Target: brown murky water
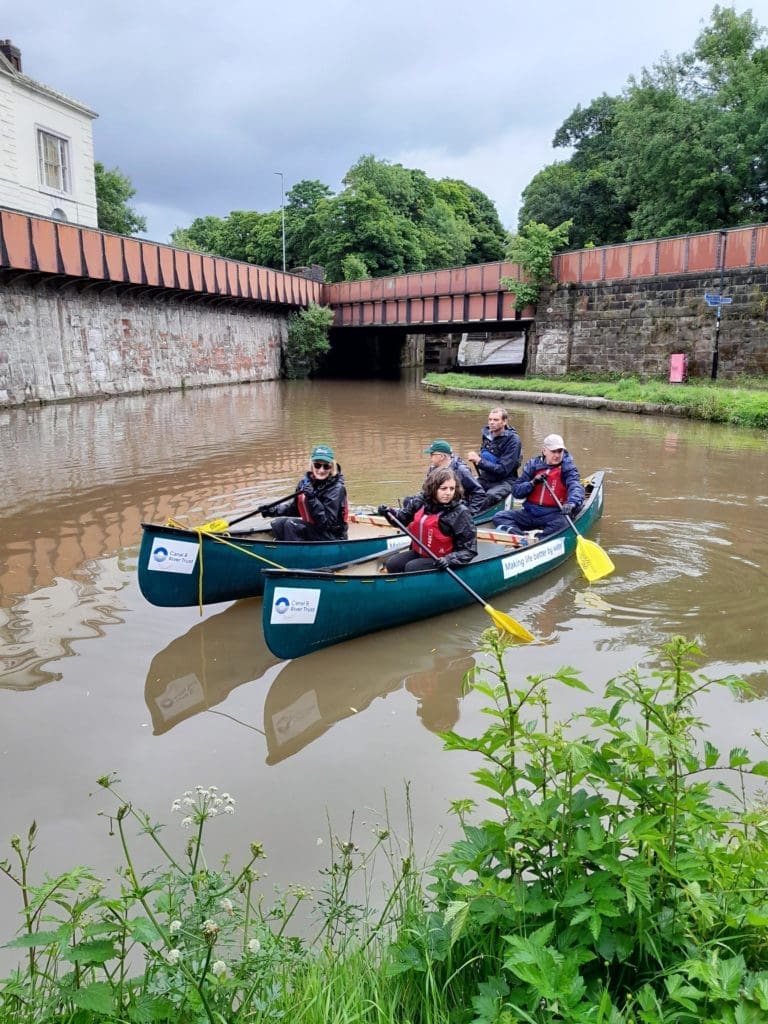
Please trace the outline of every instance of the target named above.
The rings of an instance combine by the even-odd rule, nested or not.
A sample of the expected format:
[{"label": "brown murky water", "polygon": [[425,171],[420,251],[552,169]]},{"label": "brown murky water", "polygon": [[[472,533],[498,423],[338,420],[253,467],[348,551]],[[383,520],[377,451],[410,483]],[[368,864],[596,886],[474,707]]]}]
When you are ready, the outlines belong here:
[{"label": "brown murky water", "polygon": [[[464,756],[443,753],[437,730],[483,728],[477,696],[461,697],[461,681],[489,618],[477,607],[365,638],[286,664],[273,659],[261,640],[259,600],[198,609],[156,609],[136,589],[135,563],[142,521],[187,516],[192,523],[244,510],[292,488],[313,442],[331,442],[343,466],[352,504],[390,502],[417,489],[425,466],[424,446],[435,437],[447,437],[463,452],[476,445],[491,402],[425,394],[412,381],[276,383],[0,412],[0,752],[2,772],[2,858],[10,835],[37,820],[41,829],[36,873],[88,862],[105,874],[121,862],[116,840],[97,811],[111,807],[94,779],[115,770],[127,797],[166,820],[171,800],[190,787],[215,783],[238,798],[238,815],[215,823],[214,848],[244,851],[253,838],[266,843],[270,881],[315,883],[326,852],[315,840],[327,831],[326,816],[343,830],[353,809],[370,826],[381,817],[386,792],[396,824],[401,814],[404,779],[411,780],[417,836],[423,849],[452,827],[447,801],[475,793]],[[681,421],[509,403],[527,457],[550,430],[562,433],[582,472],[607,469],[606,511],[596,538],[618,565],[616,574],[589,589],[576,564],[493,602],[533,629],[542,643],[509,653],[510,666],[522,675],[575,664],[596,689],[676,632],[700,638],[708,654],[708,674],[746,676],[759,692],[755,700],[738,702],[719,691],[701,707],[719,745],[746,744],[754,727],[768,724],[768,454],[766,434]],[[0,943],[15,931],[15,895],[0,878]],[[579,697],[553,693],[565,713]]]}]

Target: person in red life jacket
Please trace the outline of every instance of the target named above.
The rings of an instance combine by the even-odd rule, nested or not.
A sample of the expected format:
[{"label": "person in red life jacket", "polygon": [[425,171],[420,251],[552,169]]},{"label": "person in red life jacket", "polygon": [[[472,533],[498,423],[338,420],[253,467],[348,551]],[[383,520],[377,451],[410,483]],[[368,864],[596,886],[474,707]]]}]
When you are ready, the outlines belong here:
[{"label": "person in red life jacket", "polygon": [[[584,502],[585,493],[577,467],[565,447],[563,439],[560,435],[551,434],[544,438],[542,453],[527,462],[513,488],[513,497],[525,499],[522,509],[498,512],[493,518],[494,525],[503,531],[512,533],[533,530],[541,530],[543,538],[569,526],[565,516],[574,516]],[[544,484],[545,480],[562,505],[562,514],[551,493]]]},{"label": "person in red life jacket", "polygon": [[408,503],[408,508],[387,510],[413,533],[432,552],[429,557],[415,544],[396,553],[387,560],[386,569],[387,573],[418,572],[439,568],[453,567],[470,562],[477,554],[477,530],[470,512],[463,500],[461,486],[452,470],[443,468],[431,471],[426,478],[421,495]]},{"label": "person in red life jacket", "polygon": [[259,510],[263,515],[275,515],[279,517],[271,521],[270,526],[275,538],[284,541],[323,541],[348,538],[348,502],[344,479],[331,448],[323,444],[314,446],[307,471],[297,485],[297,494],[290,500],[277,505],[262,506]]},{"label": "person in red life jacket", "polygon": [[522,449],[521,441],[515,429],[509,425],[507,410],[502,407],[496,407],[489,412],[487,426],[483,428],[480,452],[473,450],[468,452],[466,460],[474,465],[480,483],[486,493],[483,508],[488,508],[505,498],[512,492],[514,483],[517,478]]}]

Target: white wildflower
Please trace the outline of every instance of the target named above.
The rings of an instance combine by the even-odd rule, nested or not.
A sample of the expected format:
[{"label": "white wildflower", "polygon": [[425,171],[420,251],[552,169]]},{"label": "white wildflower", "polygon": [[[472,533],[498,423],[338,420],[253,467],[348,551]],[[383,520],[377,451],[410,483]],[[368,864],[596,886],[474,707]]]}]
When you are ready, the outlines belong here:
[{"label": "white wildflower", "polygon": [[174,948],[166,951],[165,956],[166,961],[172,966],[177,965],[180,960],[182,955],[180,950]]},{"label": "white wildflower", "polygon": [[181,807],[181,802],[179,799],[175,799],[171,806],[171,814],[179,811]]},{"label": "white wildflower", "polygon": [[225,897],[221,902],[223,908],[228,915],[232,916],[234,912],[233,904],[231,900]]},{"label": "white wildflower", "polygon": [[218,924],[213,919],[206,919],[201,926],[201,930],[206,937],[211,938],[216,936],[220,929]]},{"label": "white wildflower", "polygon": [[193,818],[190,816],[182,818],[181,825],[184,828],[191,828],[193,823]]},{"label": "white wildflower", "polygon": [[221,798],[226,801],[230,801],[231,799],[230,794],[226,792],[225,792],[221,794]]},{"label": "white wildflower", "polygon": [[177,919],[171,922],[169,926],[169,931],[172,936],[179,932],[182,926],[182,922]]},{"label": "white wildflower", "polygon": [[258,938],[252,938],[248,943],[248,948],[251,953],[255,954],[259,952],[261,948],[261,944]]},{"label": "white wildflower", "polygon": [[195,806],[195,800],[190,796],[185,796],[182,801],[183,806],[188,807],[186,808],[191,808]]},{"label": "white wildflower", "polygon": [[212,973],[217,977],[220,978],[225,976],[227,972],[227,967],[226,963],[222,960],[217,960],[212,964],[211,969]]},{"label": "white wildflower", "polygon": [[224,808],[224,813],[227,814],[234,814],[235,812],[234,806],[231,804],[227,804]]}]

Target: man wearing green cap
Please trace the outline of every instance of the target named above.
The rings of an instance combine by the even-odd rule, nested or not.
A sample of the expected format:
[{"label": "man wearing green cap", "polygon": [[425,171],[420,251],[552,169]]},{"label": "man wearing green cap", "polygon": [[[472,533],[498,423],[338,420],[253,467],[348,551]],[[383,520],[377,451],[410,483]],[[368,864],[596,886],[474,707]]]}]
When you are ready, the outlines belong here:
[{"label": "man wearing green cap", "polygon": [[[430,456],[429,467],[424,483],[428,480],[431,473],[437,469],[451,469],[461,485],[463,492],[463,498],[473,516],[485,506],[486,497],[484,489],[467,465],[459,456],[453,453],[450,443],[443,439],[436,439],[428,447],[424,449],[424,453]],[[412,504],[421,504],[422,494],[407,497],[402,500],[402,507],[410,511]],[[388,509],[387,505],[381,505],[378,510],[379,514],[385,514]]]},{"label": "man wearing green cap", "polygon": [[457,455],[453,452],[450,443],[443,439],[436,439],[424,451],[430,458],[430,471],[437,468],[451,468],[462,486],[465,500],[473,515],[480,511],[485,505],[486,494],[482,485],[472,473],[467,464]]},{"label": "man wearing green cap", "polygon": [[295,496],[288,501],[275,505],[264,505],[258,510],[263,516],[279,516],[269,524],[277,540],[292,541],[321,541],[347,538],[348,505],[344,479],[330,446],[321,443],[313,448],[306,473],[298,483]]}]

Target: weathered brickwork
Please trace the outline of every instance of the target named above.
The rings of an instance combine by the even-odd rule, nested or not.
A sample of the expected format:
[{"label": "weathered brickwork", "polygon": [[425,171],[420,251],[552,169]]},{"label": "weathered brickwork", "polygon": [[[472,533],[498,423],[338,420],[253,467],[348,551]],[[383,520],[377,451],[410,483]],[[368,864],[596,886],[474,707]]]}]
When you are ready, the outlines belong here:
[{"label": "weathered brickwork", "polygon": [[[719,292],[720,278],[716,275],[687,275],[638,281],[558,286],[540,300],[530,341],[529,374],[558,375],[568,372],[611,373],[634,373],[650,377],[667,375],[671,353],[687,353],[691,377],[707,377],[711,373],[717,310],[706,305],[703,294]],[[724,277],[723,294],[733,297],[733,304],[722,308],[719,344],[719,377],[768,373],[768,270],[764,269],[729,270]]]},{"label": "weathered brickwork", "polygon": [[280,376],[281,350],[287,331],[287,314],[275,309],[245,308],[224,300],[211,303],[173,297],[159,291],[120,294],[115,290],[90,291],[74,284],[58,289],[43,282],[31,286],[22,280],[0,285],[0,406],[11,406],[33,401],[53,401],[178,388],[275,379]]}]

